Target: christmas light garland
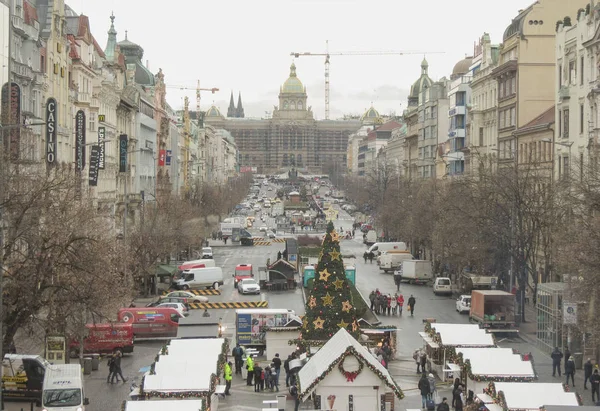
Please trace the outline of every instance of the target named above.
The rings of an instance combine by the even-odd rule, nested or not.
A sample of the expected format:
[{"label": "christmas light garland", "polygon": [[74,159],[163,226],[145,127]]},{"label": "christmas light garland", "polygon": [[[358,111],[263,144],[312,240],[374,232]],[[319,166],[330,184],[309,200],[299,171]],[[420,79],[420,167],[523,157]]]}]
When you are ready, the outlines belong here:
[{"label": "christmas light garland", "polygon": [[339,370],[344,376],[348,382],[353,382],[362,371],[364,367],[363,363],[359,360],[357,359],[359,365],[358,370],[354,371],[346,371],[344,367],[344,363],[347,356],[344,356],[340,362],[338,364],[338,368]]}]

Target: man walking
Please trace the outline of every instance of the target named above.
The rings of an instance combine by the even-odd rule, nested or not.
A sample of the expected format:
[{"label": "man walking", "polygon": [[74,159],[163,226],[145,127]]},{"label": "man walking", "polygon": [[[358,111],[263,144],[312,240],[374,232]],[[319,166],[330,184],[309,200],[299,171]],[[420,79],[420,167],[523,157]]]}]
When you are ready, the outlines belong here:
[{"label": "man walking", "polygon": [[400,285],[402,278],[402,271],[401,267],[395,271],[394,272],[394,281],[397,287],[397,290],[399,293],[400,289]]},{"label": "man walking", "polygon": [[416,301],[415,297],[411,294],[410,299],[409,297],[408,302],[407,304],[412,317],[414,313],[414,309]]},{"label": "man walking", "polygon": [[591,383],[591,378],[593,369],[593,365],[590,358],[589,357],[584,365],[584,390],[587,390],[587,383],[589,379]]},{"label": "man walking", "polygon": [[247,376],[247,384],[248,386],[252,386],[253,377],[254,373],[254,362],[251,355],[248,355],[247,358],[246,362]]},{"label": "man walking", "polygon": [[575,365],[573,357],[569,357],[569,358],[565,363],[565,367],[566,383],[567,385],[569,381],[569,377],[571,377],[572,384],[573,388],[575,385],[574,383]]},{"label": "man walking", "polygon": [[279,378],[280,374],[280,371],[282,363],[278,353],[276,353],[275,356],[272,361],[273,366],[274,370],[274,376],[276,382],[277,380],[277,387],[278,385]]},{"label": "man walking", "polygon": [[289,364],[292,358],[291,354],[290,356],[289,354],[288,357],[284,362],[284,370],[286,374],[286,387],[289,387],[290,385],[290,376],[291,378]]},{"label": "man walking", "polygon": [[[127,379],[122,375],[121,364],[122,352],[118,350],[117,350],[115,354],[114,363],[114,371],[112,377],[112,378],[116,378],[116,379],[118,383],[118,376],[120,376],[122,380],[123,383],[127,382]],[[111,383],[113,382],[111,379]]]},{"label": "man walking", "polygon": [[551,356],[553,364],[553,372],[552,376],[555,377],[556,372],[558,369],[558,374],[560,378],[561,374],[561,361],[563,357],[563,353],[560,351],[558,347],[555,347],[555,348],[551,354]]},{"label": "man walking", "polygon": [[598,369],[594,369],[592,376],[591,375],[590,381],[592,389],[592,402],[600,401],[600,391],[599,393],[600,385],[600,375],[598,371]]},{"label": "man walking", "polygon": [[235,362],[235,374],[241,374],[242,360],[243,351],[239,344],[236,344],[236,347],[232,350],[232,354],[234,358]]},{"label": "man walking", "polygon": [[[115,372],[115,352],[108,357],[108,362],[107,364],[109,368],[109,374],[107,378],[107,383],[113,383],[114,376]],[[117,378],[117,383],[118,381],[118,376]]]},{"label": "man walking", "polygon": [[263,391],[264,389],[264,372],[262,368],[263,367],[260,367],[258,362],[256,362],[254,368],[254,391],[256,392]]},{"label": "man walking", "polygon": [[226,384],[225,391],[225,395],[230,395],[229,391],[231,387],[232,379],[232,368],[231,370],[232,363],[229,361],[225,366],[224,372],[224,376]]},{"label": "man walking", "polygon": [[300,402],[298,394],[299,394],[296,385],[292,385],[289,390],[290,394],[294,399],[295,403],[295,406],[294,411],[298,411]]}]

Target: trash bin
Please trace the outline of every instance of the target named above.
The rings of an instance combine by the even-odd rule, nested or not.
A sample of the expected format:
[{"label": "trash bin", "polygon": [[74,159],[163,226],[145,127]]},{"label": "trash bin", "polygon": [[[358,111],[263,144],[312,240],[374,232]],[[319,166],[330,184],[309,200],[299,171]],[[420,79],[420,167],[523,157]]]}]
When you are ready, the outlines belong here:
[{"label": "trash bin", "polygon": [[99,369],[100,355],[98,354],[92,354],[92,362],[91,367],[92,371],[96,371]]},{"label": "trash bin", "polygon": [[577,369],[581,369],[583,365],[583,353],[573,353],[573,356],[576,370]]},{"label": "trash bin", "polygon": [[277,406],[278,410],[285,410],[287,397],[286,395],[278,395],[276,396],[277,402]]},{"label": "trash bin", "polygon": [[91,374],[92,368],[92,358],[90,357],[85,357],[83,360],[83,371],[84,375],[88,375]]}]

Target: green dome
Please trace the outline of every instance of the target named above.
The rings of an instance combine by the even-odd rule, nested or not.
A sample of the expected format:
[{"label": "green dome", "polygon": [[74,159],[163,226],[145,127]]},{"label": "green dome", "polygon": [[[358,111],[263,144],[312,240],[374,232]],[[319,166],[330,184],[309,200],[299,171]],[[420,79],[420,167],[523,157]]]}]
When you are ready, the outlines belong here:
[{"label": "green dome", "polygon": [[222,117],[222,116],[219,109],[214,105],[212,105],[206,113],[206,117]]},{"label": "green dome", "polygon": [[290,68],[290,75],[288,79],[284,83],[281,90],[282,93],[301,94],[305,93],[305,89],[301,81],[297,78],[296,71],[296,67],[293,62]]},{"label": "green dome", "polygon": [[372,107],[370,107],[363,115],[361,118],[361,120],[370,119],[376,119],[380,117],[380,116],[377,110]]}]

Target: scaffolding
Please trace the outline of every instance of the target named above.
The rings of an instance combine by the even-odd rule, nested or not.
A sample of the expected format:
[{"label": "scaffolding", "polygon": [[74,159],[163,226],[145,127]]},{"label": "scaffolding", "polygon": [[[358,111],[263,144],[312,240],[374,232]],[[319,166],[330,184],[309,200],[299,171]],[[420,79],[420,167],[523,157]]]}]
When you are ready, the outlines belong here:
[{"label": "scaffolding", "polygon": [[563,299],[565,288],[565,283],[555,282],[557,283],[543,283],[538,285],[537,292],[536,306],[537,310],[537,345],[539,349],[547,353],[551,353],[554,347],[562,347],[563,343],[563,321],[562,317]]}]

